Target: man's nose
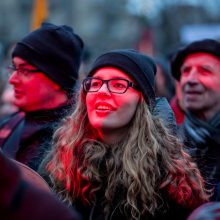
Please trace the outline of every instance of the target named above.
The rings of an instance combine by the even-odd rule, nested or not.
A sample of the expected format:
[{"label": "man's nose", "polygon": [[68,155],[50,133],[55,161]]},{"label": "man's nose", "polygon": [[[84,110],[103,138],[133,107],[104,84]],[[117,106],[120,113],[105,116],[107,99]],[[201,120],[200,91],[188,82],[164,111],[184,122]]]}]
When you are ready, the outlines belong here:
[{"label": "man's nose", "polygon": [[199,81],[199,75],[197,70],[195,69],[197,68],[192,68],[188,74],[186,78],[186,81],[190,83],[198,83]]},{"label": "man's nose", "polygon": [[14,84],[18,82],[19,82],[20,79],[19,78],[16,70],[14,71],[13,71],[9,78],[9,80],[8,80],[10,84]]}]

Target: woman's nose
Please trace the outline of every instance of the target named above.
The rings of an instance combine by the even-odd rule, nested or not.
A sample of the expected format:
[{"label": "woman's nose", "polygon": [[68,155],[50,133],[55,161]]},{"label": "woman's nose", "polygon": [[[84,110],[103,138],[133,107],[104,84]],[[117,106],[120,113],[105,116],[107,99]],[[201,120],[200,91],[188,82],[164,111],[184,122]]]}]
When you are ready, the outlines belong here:
[{"label": "woman's nose", "polygon": [[99,90],[98,91],[99,94],[110,94],[111,93],[108,88],[107,83],[103,83],[103,84]]}]

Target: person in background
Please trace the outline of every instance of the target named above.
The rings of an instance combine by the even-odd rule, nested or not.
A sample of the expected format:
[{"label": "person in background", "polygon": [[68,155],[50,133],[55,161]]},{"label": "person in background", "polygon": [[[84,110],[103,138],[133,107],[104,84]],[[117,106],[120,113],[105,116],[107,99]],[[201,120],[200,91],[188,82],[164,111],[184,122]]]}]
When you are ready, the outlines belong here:
[{"label": "person in background", "polygon": [[160,97],[166,97],[169,102],[174,95],[175,93],[175,90],[174,81],[169,69],[169,63],[164,59],[166,58],[159,57],[155,57],[154,60],[156,64],[157,68],[157,70],[155,78],[155,91],[157,96]]},{"label": "person in background", "polygon": [[53,130],[57,125],[62,117],[66,114],[71,106],[74,99],[74,88],[78,79],[78,71],[81,61],[83,50],[83,42],[79,36],[73,32],[71,27],[64,25],[59,26],[49,23],[43,23],[41,27],[28,34],[16,44],[12,52],[12,63],[9,69],[10,74],[9,83],[13,86],[14,96],[14,103],[19,109],[19,111],[4,118],[0,121],[0,147],[4,154],[25,164],[36,171],[45,153],[50,148],[49,144],[53,134]]},{"label": "person in background", "polygon": [[4,117],[9,115],[9,114],[17,112],[18,110],[17,106],[14,105],[14,91],[12,85],[11,85],[8,83],[6,83],[6,84],[0,98],[0,119]]},{"label": "person in background", "polygon": [[69,209],[64,205],[51,193],[47,192],[34,184],[29,182],[21,176],[21,171],[17,165],[17,164],[4,155],[0,148],[0,214],[1,220],[81,220],[80,215],[73,210]]},{"label": "person in background", "polygon": [[185,110],[185,118],[181,129],[185,140],[184,139],[185,145],[189,147],[189,152],[197,164],[205,180],[208,189],[214,189],[214,193],[211,200],[216,200],[219,196],[217,186],[220,181],[220,162],[219,164],[220,156],[220,44],[218,41],[211,39],[205,39],[193,42],[179,49],[171,62],[172,75],[179,81],[181,90],[183,103]]},{"label": "person in background", "polygon": [[5,51],[4,58],[0,67],[0,87],[1,85],[0,94],[0,119],[8,115],[17,111],[18,111],[18,108],[15,106],[13,101],[14,97],[14,93],[12,85],[9,84],[8,80],[9,76],[9,72],[7,67],[11,64],[11,57],[12,49],[14,48],[15,44],[14,42],[10,42],[5,48]]},{"label": "person in background", "polygon": [[166,103],[162,104],[156,97],[154,85],[155,81],[156,66],[151,58],[135,50],[129,49],[121,49],[108,52],[99,56],[93,64],[88,76],[83,81],[76,107],[72,114],[64,120],[61,126],[56,130],[53,141],[54,146],[41,165],[40,173],[46,178],[50,178],[50,184],[58,195],[83,215],[84,219],[110,219],[114,220],[121,219],[185,219],[192,210],[208,200],[208,195],[203,186],[203,180],[195,164],[191,162],[189,155],[183,151],[181,144],[167,125],[175,122],[171,121],[165,125],[160,115],[159,105],[166,113],[166,120],[169,120]]}]

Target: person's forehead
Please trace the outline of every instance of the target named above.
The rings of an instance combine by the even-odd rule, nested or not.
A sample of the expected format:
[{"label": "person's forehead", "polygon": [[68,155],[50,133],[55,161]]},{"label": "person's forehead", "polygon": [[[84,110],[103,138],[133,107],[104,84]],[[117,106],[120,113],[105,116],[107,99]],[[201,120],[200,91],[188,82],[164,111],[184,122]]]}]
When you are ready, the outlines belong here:
[{"label": "person's forehead", "polygon": [[132,78],[125,72],[117,68],[113,67],[103,67],[99,69],[98,69],[93,76],[94,77],[99,77],[103,79],[118,78],[124,78],[130,80],[132,80]]},{"label": "person's forehead", "polygon": [[207,63],[214,62],[219,62],[219,66],[220,64],[220,58],[210,53],[204,52],[196,52],[198,53],[193,53],[186,56],[183,61],[182,65],[186,64],[188,62],[192,62],[192,63],[196,61],[200,61],[205,64],[205,63],[209,64]]}]

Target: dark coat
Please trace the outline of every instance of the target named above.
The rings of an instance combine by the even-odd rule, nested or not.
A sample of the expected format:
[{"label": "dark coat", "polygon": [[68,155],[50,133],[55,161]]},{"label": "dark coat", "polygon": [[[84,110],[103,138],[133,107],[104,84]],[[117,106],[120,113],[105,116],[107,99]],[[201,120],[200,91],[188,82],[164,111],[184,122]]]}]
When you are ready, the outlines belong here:
[{"label": "dark coat", "polygon": [[77,213],[69,209],[57,200],[52,194],[38,188],[30,183],[25,181],[22,177],[20,171],[16,165],[9,159],[4,156],[0,150],[0,219],[3,220],[79,220],[81,219]]},{"label": "dark coat", "polygon": [[[217,192],[217,186],[220,182],[220,113],[219,113],[209,121],[204,121],[197,119],[193,114],[187,113],[185,120],[181,128],[184,139],[185,146],[194,160],[197,164],[204,179],[205,179],[206,187],[209,189],[214,189],[214,194],[211,200],[216,200]],[[220,194],[217,196],[220,198]]]},{"label": "dark coat", "polygon": [[[144,219],[151,220],[185,220],[192,211],[192,209],[183,207],[184,206],[179,205],[168,196],[166,192],[159,192],[162,199],[160,208],[156,211],[155,216],[149,215],[142,216],[140,220]],[[94,205],[88,206],[84,205],[79,198],[73,205],[74,209],[76,209],[82,216],[84,220],[104,220],[107,218],[104,214],[103,200],[102,197],[104,195],[105,187],[103,187],[103,190],[96,194],[96,201]],[[156,107],[154,111],[154,115],[159,115],[162,119],[166,127],[168,128],[175,134],[177,133],[174,115],[166,99],[162,98],[158,98],[156,101]],[[115,193],[115,198],[111,207],[110,216],[106,219],[111,220],[127,220],[128,218],[124,212],[123,214],[117,205],[119,201],[127,196],[122,196],[123,189],[117,189],[117,193]],[[38,171],[44,178],[48,183],[48,184],[52,186],[49,176],[49,173],[46,171],[45,166],[51,158],[47,157],[43,162],[40,168]],[[99,166],[103,168],[102,173],[104,174],[103,181],[104,185],[107,178],[106,174],[104,167],[104,163],[102,167],[102,165]]]},{"label": "dark coat", "polygon": [[[185,220],[193,210],[192,208],[185,208],[178,204],[167,196],[165,194],[167,193],[163,193],[162,192],[161,197],[163,200],[163,205],[162,202],[160,208],[157,209],[154,216],[150,215],[145,215],[140,218],[140,220],[178,220]],[[103,202],[100,200],[98,198],[94,206],[86,206],[82,204],[79,200],[75,203],[74,208],[75,209],[82,215],[84,220],[104,220],[105,218],[104,213]],[[117,205],[117,203],[113,204],[112,203],[112,208],[110,216],[106,219],[111,220],[126,220],[129,218],[123,213],[122,213]],[[119,191],[117,196],[121,194]]]},{"label": "dark coat", "polygon": [[[62,118],[66,115],[69,106],[65,106],[56,109],[43,111],[30,112],[26,113],[22,112],[17,112],[3,119],[0,123],[0,146],[5,154],[10,157],[19,161],[20,162],[25,164],[35,170],[37,170],[46,152],[50,149],[52,137],[54,130],[57,126]],[[9,130],[11,134],[5,136],[5,131]]]}]

